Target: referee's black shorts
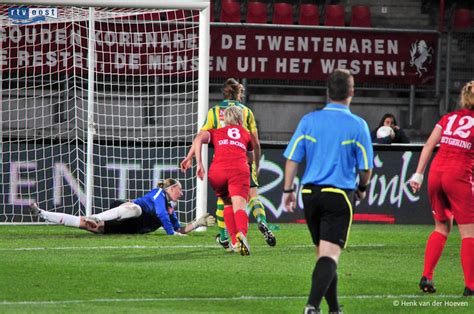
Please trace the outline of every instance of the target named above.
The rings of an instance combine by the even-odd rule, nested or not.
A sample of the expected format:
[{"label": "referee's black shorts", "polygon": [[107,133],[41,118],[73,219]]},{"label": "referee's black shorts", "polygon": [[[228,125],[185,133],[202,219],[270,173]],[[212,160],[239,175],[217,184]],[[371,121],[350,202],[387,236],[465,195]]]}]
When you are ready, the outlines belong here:
[{"label": "referee's black shorts", "polygon": [[304,207],[304,212],[308,227],[315,245],[319,246],[320,239],[339,245],[342,249],[346,247],[352,222],[353,208],[353,190],[340,189],[332,186],[304,185],[302,191],[302,196]]}]

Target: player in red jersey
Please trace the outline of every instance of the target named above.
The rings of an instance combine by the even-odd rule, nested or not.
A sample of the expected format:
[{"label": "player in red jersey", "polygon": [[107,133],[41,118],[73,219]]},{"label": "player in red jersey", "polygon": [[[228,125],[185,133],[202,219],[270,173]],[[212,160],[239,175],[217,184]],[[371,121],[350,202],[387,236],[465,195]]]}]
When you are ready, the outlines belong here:
[{"label": "player in red jersey", "polygon": [[[264,237],[267,244],[273,247],[276,245],[276,239],[273,233],[268,226],[264,205],[258,196],[258,177],[260,165],[261,150],[256,121],[253,112],[241,102],[244,95],[244,89],[243,85],[233,78],[229,78],[224,83],[222,90],[224,98],[222,101],[208,110],[205,122],[202,126],[200,132],[220,128],[226,126],[223,119],[225,109],[231,106],[237,106],[242,109],[244,118],[243,127],[250,133],[254,150],[254,161],[251,165],[250,188],[248,206],[250,211],[256,220],[258,229]],[[229,245],[228,236],[224,220],[224,204],[222,199],[218,197],[217,201],[216,214],[219,233],[216,237],[216,241],[227,250],[232,249]],[[192,146],[186,157],[180,164],[180,168],[184,172],[192,166],[192,158],[194,155],[194,146]]]},{"label": "player in red jersey", "polygon": [[453,218],[456,220],[462,240],[461,251],[461,261],[464,274],[465,285],[464,296],[474,296],[474,181],[473,177],[474,163],[474,80],[462,87],[461,96],[461,109],[443,116],[434,128],[421,153],[417,168],[410,181],[411,186],[414,192],[419,190],[423,181],[423,174],[435,146],[439,143],[440,147],[430,167],[428,182],[428,192],[433,212],[435,223],[435,229],[428,239],[425,252],[424,270],[419,286],[422,291],[430,293],[436,292],[433,281],[433,272],[441,255],[447,238],[452,228]]},{"label": "player in red jersey", "polygon": [[202,180],[205,174],[205,169],[202,163],[202,159],[201,154],[202,144],[212,142],[214,146],[214,156],[209,171],[209,181],[217,196],[223,199],[225,205],[233,205],[224,207],[224,221],[231,238],[233,247],[242,255],[250,255],[249,246],[246,238],[248,229],[248,217],[245,210],[250,188],[250,169],[247,161],[253,157],[253,147],[250,133],[242,126],[243,122],[243,114],[241,109],[236,106],[231,106],[224,110],[224,117],[225,127],[200,132],[194,142],[196,155],[197,167],[197,176]]}]

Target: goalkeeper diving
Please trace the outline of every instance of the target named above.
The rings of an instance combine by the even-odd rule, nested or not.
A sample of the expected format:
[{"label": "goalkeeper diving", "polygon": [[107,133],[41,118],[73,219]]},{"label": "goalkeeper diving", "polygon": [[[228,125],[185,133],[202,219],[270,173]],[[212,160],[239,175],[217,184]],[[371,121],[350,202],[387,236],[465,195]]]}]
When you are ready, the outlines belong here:
[{"label": "goalkeeper diving", "polygon": [[166,231],[167,235],[183,235],[201,227],[213,226],[216,221],[214,217],[207,213],[185,226],[181,226],[174,208],[176,203],[183,195],[181,184],[176,180],[171,178],[159,183],[157,187],[148,192],[144,196],[128,202],[125,202],[111,209],[95,215],[89,216],[77,216],[61,213],[52,212],[40,209],[36,203],[30,205],[31,213],[48,222],[87,230],[94,233],[107,234],[140,234],[149,233],[155,231],[161,227]]}]

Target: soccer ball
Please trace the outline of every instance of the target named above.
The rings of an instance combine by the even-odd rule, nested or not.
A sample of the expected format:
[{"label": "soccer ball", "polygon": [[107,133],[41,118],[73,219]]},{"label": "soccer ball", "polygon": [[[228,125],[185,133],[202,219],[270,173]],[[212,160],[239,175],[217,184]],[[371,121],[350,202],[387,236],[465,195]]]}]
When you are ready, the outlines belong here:
[{"label": "soccer ball", "polygon": [[391,135],[394,135],[394,131],[391,127],[387,126],[382,126],[377,130],[376,134],[377,138],[384,138]]}]

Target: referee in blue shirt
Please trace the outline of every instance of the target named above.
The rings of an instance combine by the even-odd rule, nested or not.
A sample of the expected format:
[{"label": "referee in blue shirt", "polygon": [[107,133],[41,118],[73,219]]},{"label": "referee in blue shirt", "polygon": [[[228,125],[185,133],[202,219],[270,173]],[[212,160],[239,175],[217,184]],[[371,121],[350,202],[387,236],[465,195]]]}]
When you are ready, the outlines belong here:
[{"label": "referee in blue shirt", "polygon": [[[303,186],[301,190],[305,216],[316,250],[317,261],[312,276],[312,286],[304,313],[318,313],[322,298],[325,297],[331,313],[341,312],[337,297],[337,264],[342,249],[346,247],[352,221],[354,197],[360,200],[364,198],[366,189],[369,182],[373,166],[373,151],[368,125],[363,119],[351,113],[349,107],[354,91],[354,79],[348,70],[337,69],[329,76],[327,84],[327,95],[330,101],[323,109],[306,114],[301,120],[284,153],[286,158],[283,203],[287,211],[292,212],[296,206],[296,194],[294,188],[294,182],[299,163],[306,159],[306,168],[301,182]],[[359,173],[359,184],[355,182]]]}]

